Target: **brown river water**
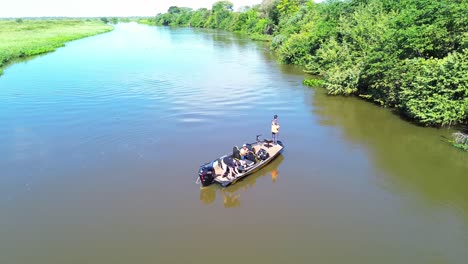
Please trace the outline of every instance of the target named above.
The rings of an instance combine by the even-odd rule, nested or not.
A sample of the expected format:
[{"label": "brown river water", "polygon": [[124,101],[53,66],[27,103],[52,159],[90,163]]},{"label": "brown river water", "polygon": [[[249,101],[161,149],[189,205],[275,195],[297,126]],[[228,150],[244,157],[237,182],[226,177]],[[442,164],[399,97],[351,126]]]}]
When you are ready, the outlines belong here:
[{"label": "brown river water", "polygon": [[[315,263],[468,263],[468,154],[451,147],[445,140],[454,131],[447,129],[421,128],[405,121],[390,111],[355,98],[327,96],[322,89],[302,86],[305,75],[300,68],[279,64],[269,51],[267,44],[254,42],[245,37],[225,32],[194,29],[161,28],[134,24],[119,24],[113,32],[74,41],[52,53],[9,66],[0,78],[0,236],[0,264],[109,263]],[[280,138],[286,147],[283,154],[263,169],[229,188],[214,186],[202,189],[195,183],[198,166],[231,151],[233,146],[254,141],[256,133],[268,138],[271,117],[278,113],[281,126]]]}]

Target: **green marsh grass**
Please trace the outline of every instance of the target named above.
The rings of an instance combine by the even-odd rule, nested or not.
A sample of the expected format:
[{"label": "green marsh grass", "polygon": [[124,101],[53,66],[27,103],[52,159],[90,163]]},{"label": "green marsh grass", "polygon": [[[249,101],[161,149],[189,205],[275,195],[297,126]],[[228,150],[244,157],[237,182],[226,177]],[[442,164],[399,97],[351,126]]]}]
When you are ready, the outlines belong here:
[{"label": "green marsh grass", "polygon": [[2,73],[2,68],[7,63],[16,58],[23,58],[52,51],[59,47],[64,46],[64,43],[70,41],[110,31],[114,28],[98,20],[61,19],[51,20],[28,20],[24,19],[19,22],[16,20],[0,20],[0,76]]}]

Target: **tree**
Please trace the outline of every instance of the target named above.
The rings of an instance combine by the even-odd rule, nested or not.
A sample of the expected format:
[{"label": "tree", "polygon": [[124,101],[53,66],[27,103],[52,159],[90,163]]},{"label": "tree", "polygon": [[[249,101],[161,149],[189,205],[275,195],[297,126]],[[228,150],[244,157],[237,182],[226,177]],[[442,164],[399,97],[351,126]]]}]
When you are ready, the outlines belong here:
[{"label": "tree", "polygon": [[279,0],[277,7],[278,10],[281,15],[288,15],[296,12],[299,11],[301,4],[306,1],[300,0]]},{"label": "tree", "polygon": [[180,8],[176,6],[171,6],[170,8],[169,6],[168,13],[171,14],[178,14],[182,12],[181,8]]},{"label": "tree", "polygon": [[263,0],[261,4],[260,5],[260,10],[264,16],[270,19],[274,24],[278,24],[279,20],[279,12],[277,7],[279,0]]},{"label": "tree", "polygon": [[217,13],[221,12],[226,11],[232,12],[233,10],[233,5],[231,2],[227,1],[217,1],[219,2],[215,2],[212,7],[212,11],[213,13]]},{"label": "tree", "polygon": [[468,74],[468,50],[466,49],[461,53],[454,52],[442,59],[426,59],[422,58],[405,60],[401,66],[403,73],[401,76],[402,88],[400,94],[400,103],[397,108],[404,114],[423,124],[427,125],[450,126],[468,120]]},{"label": "tree", "polygon": [[233,17],[233,13],[232,12],[233,8],[233,4],[231,2],[227,1],[219,1],[215,3],[214,3],[212,7],[212,13],[211,15],[206,23],[207,27],[224,29],[228,29],[230,28]]},{"label": "tree", "polygon": [[201,8],[195,11],[194,11],[189,22],[190,26],[195,27],[203,27],[205,23],[210,15],[210,10],[209,10],[205,8]]}]

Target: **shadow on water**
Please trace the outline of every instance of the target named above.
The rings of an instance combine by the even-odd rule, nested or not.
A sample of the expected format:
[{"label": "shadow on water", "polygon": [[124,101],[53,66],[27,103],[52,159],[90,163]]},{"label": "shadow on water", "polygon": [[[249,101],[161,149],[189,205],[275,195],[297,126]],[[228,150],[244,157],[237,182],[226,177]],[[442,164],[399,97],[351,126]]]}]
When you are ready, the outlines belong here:
[{"label": "shadow on water", "polygon": [[460,127],[460,131],[466,134],[468,134],[468,125],[465,125]]},{"label": "shadow on water", "polygon": [[219,192],[222,198],[224,207],[227,208],[232,208],[239,207],[241,204],[240,198],[242,193],[247,191],[255,186],[256,186],[257,180],[264,177],[269,175],[273,183],[277,182],[279,175],[279,167],[284,159],[283,155],[279,155],[278,157],[265,167],[259,171],[226,188],[222,188],[222,187],[216,184],[200,189],[200,200],[203,204],[208,205],[212,204],[216,201],[217,193]]},{"label": "shadow on water", "polygon": [[468,221],[468,154],[451,147],[443,138],[449,137],[455,131],[448,129],[424,128],[401,120],[398,116],[386,109],[371,104],[365,103],[356,98],[351,98],[328,96],[323,89],[317,89],[311,101],[314,113],[319,117],[319,124],[326,126],[337,127],[344,138],[349,142],[365,147],[378,177],[379,182],[383,187],[399,194],[403,193],[407,195],[414,196],[431,205],[454,209]]}]

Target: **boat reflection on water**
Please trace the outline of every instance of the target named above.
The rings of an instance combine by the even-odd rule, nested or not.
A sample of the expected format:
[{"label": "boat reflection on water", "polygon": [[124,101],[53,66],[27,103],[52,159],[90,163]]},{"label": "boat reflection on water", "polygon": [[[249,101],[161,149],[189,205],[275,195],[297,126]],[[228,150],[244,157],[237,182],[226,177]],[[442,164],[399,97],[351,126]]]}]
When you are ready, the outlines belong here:
[{"label": "boat reflection on water", "polygon": [[267,175],[271,176],[271,179],[273,183],[277,182],[279,175],[279,169],[278,169],[284,158],[283,155],[280,155],[263,168],[257,172],[226,188],[222,188],[222,187],[216,184],[211,185],[200,189],[200,199],[204,205],[210,205],[216,201],[217,191],[221,194],[223,204],[225,208],[232,208],[239,207],[241,203],[240,200],[241,193],[246,191],[255,186],[258,179],[262,178]]}]

